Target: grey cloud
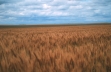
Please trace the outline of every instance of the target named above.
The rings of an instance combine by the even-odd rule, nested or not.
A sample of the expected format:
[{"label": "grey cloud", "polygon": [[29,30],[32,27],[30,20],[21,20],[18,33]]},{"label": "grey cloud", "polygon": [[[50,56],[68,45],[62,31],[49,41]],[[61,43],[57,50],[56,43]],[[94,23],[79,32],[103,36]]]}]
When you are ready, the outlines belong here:
[{"label": "grey cloud", "polygon": [[111,0],[100,0],[102,1],[98,0],[93,0],[94,3],[92,3],[98,6],[106,6],[110,4],[111,4]]},{"label": "grey cloud", "polygon": [[25,0],[0,0],[0,5],[3,4],[12,3],[24,1]]},{"label": "grey cloud", "polygon": [[5,1],[0,1],[0,5],[6,3]]}]

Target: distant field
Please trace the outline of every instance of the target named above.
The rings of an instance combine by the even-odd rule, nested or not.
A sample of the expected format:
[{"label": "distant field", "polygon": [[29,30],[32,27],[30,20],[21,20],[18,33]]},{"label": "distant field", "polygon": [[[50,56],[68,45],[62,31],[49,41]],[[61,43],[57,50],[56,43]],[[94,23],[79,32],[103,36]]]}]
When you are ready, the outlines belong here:
[{"label": "distant field", "polygon": [[105,25],[74,25],[67,26],[69,25],[61,26],[63,25],[59,26],[38,26],[40,27],[34,26],[29,27],[31,26],[18,27],[10,26],[11,27],[5,26],[6,27],[2,26],[0,28],[0,72],[111,72],[111,25],[109,24]]}]

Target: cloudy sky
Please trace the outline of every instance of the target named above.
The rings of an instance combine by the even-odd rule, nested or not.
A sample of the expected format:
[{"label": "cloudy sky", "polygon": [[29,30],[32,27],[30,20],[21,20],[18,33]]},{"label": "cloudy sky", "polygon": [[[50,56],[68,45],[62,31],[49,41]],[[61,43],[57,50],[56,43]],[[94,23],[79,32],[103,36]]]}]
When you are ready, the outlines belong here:
[{"label": "cloudy sky", "polygon": [[89,23],[106,22],[111,23],[111,0],[0,0],[0,24],[52,24],[69,23]]}]

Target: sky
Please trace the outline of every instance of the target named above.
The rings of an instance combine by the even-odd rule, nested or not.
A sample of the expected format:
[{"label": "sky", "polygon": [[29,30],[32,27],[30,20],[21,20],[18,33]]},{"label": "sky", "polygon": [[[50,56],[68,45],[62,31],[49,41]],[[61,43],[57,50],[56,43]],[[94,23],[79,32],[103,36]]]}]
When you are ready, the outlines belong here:
[{"label": "sky", "polygon": [[0,0],[0,25],[11,24],[16,24],[14,25],[23,24],[57,24],[78,23],[111,23],[111,0]]}]

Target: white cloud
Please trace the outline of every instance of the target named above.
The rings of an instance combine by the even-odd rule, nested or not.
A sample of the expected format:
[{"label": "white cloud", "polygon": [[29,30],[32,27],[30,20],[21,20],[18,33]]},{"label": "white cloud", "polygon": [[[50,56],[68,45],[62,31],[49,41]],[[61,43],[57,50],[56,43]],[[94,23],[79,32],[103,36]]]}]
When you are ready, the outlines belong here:
[{"label": "white cloud", "polygon": [[7,19],[11,20],[15,20],[17,18],[14,17],[10,17]]},{"label": "white cloud", "polygon": [[69,10],[70,8],[71,10],[74,9],[82,9],[83,8],[82,5],[79,5],[75,6],[70,6]]},{"label": "white cloud", "polygon": [[100,13],[100,10],[98,9],[93,12],[97,13]]},{"label": "white cloud", "polygon": [[67,16],[68,14],[64,12],[56,11],[51,14],[54,16]]},{"label": "white cloud", "polygon": [[3,18],[3,16],[0,16],[0,18]]},{"label": "white cloud", "polygon": [[42,5],[44,9],[48,9],[52,7],[47,4],[42,4]]},{"label": "white cloud", "polygon": [[22,12],[20,12],[19,15],[26,15]]}]

